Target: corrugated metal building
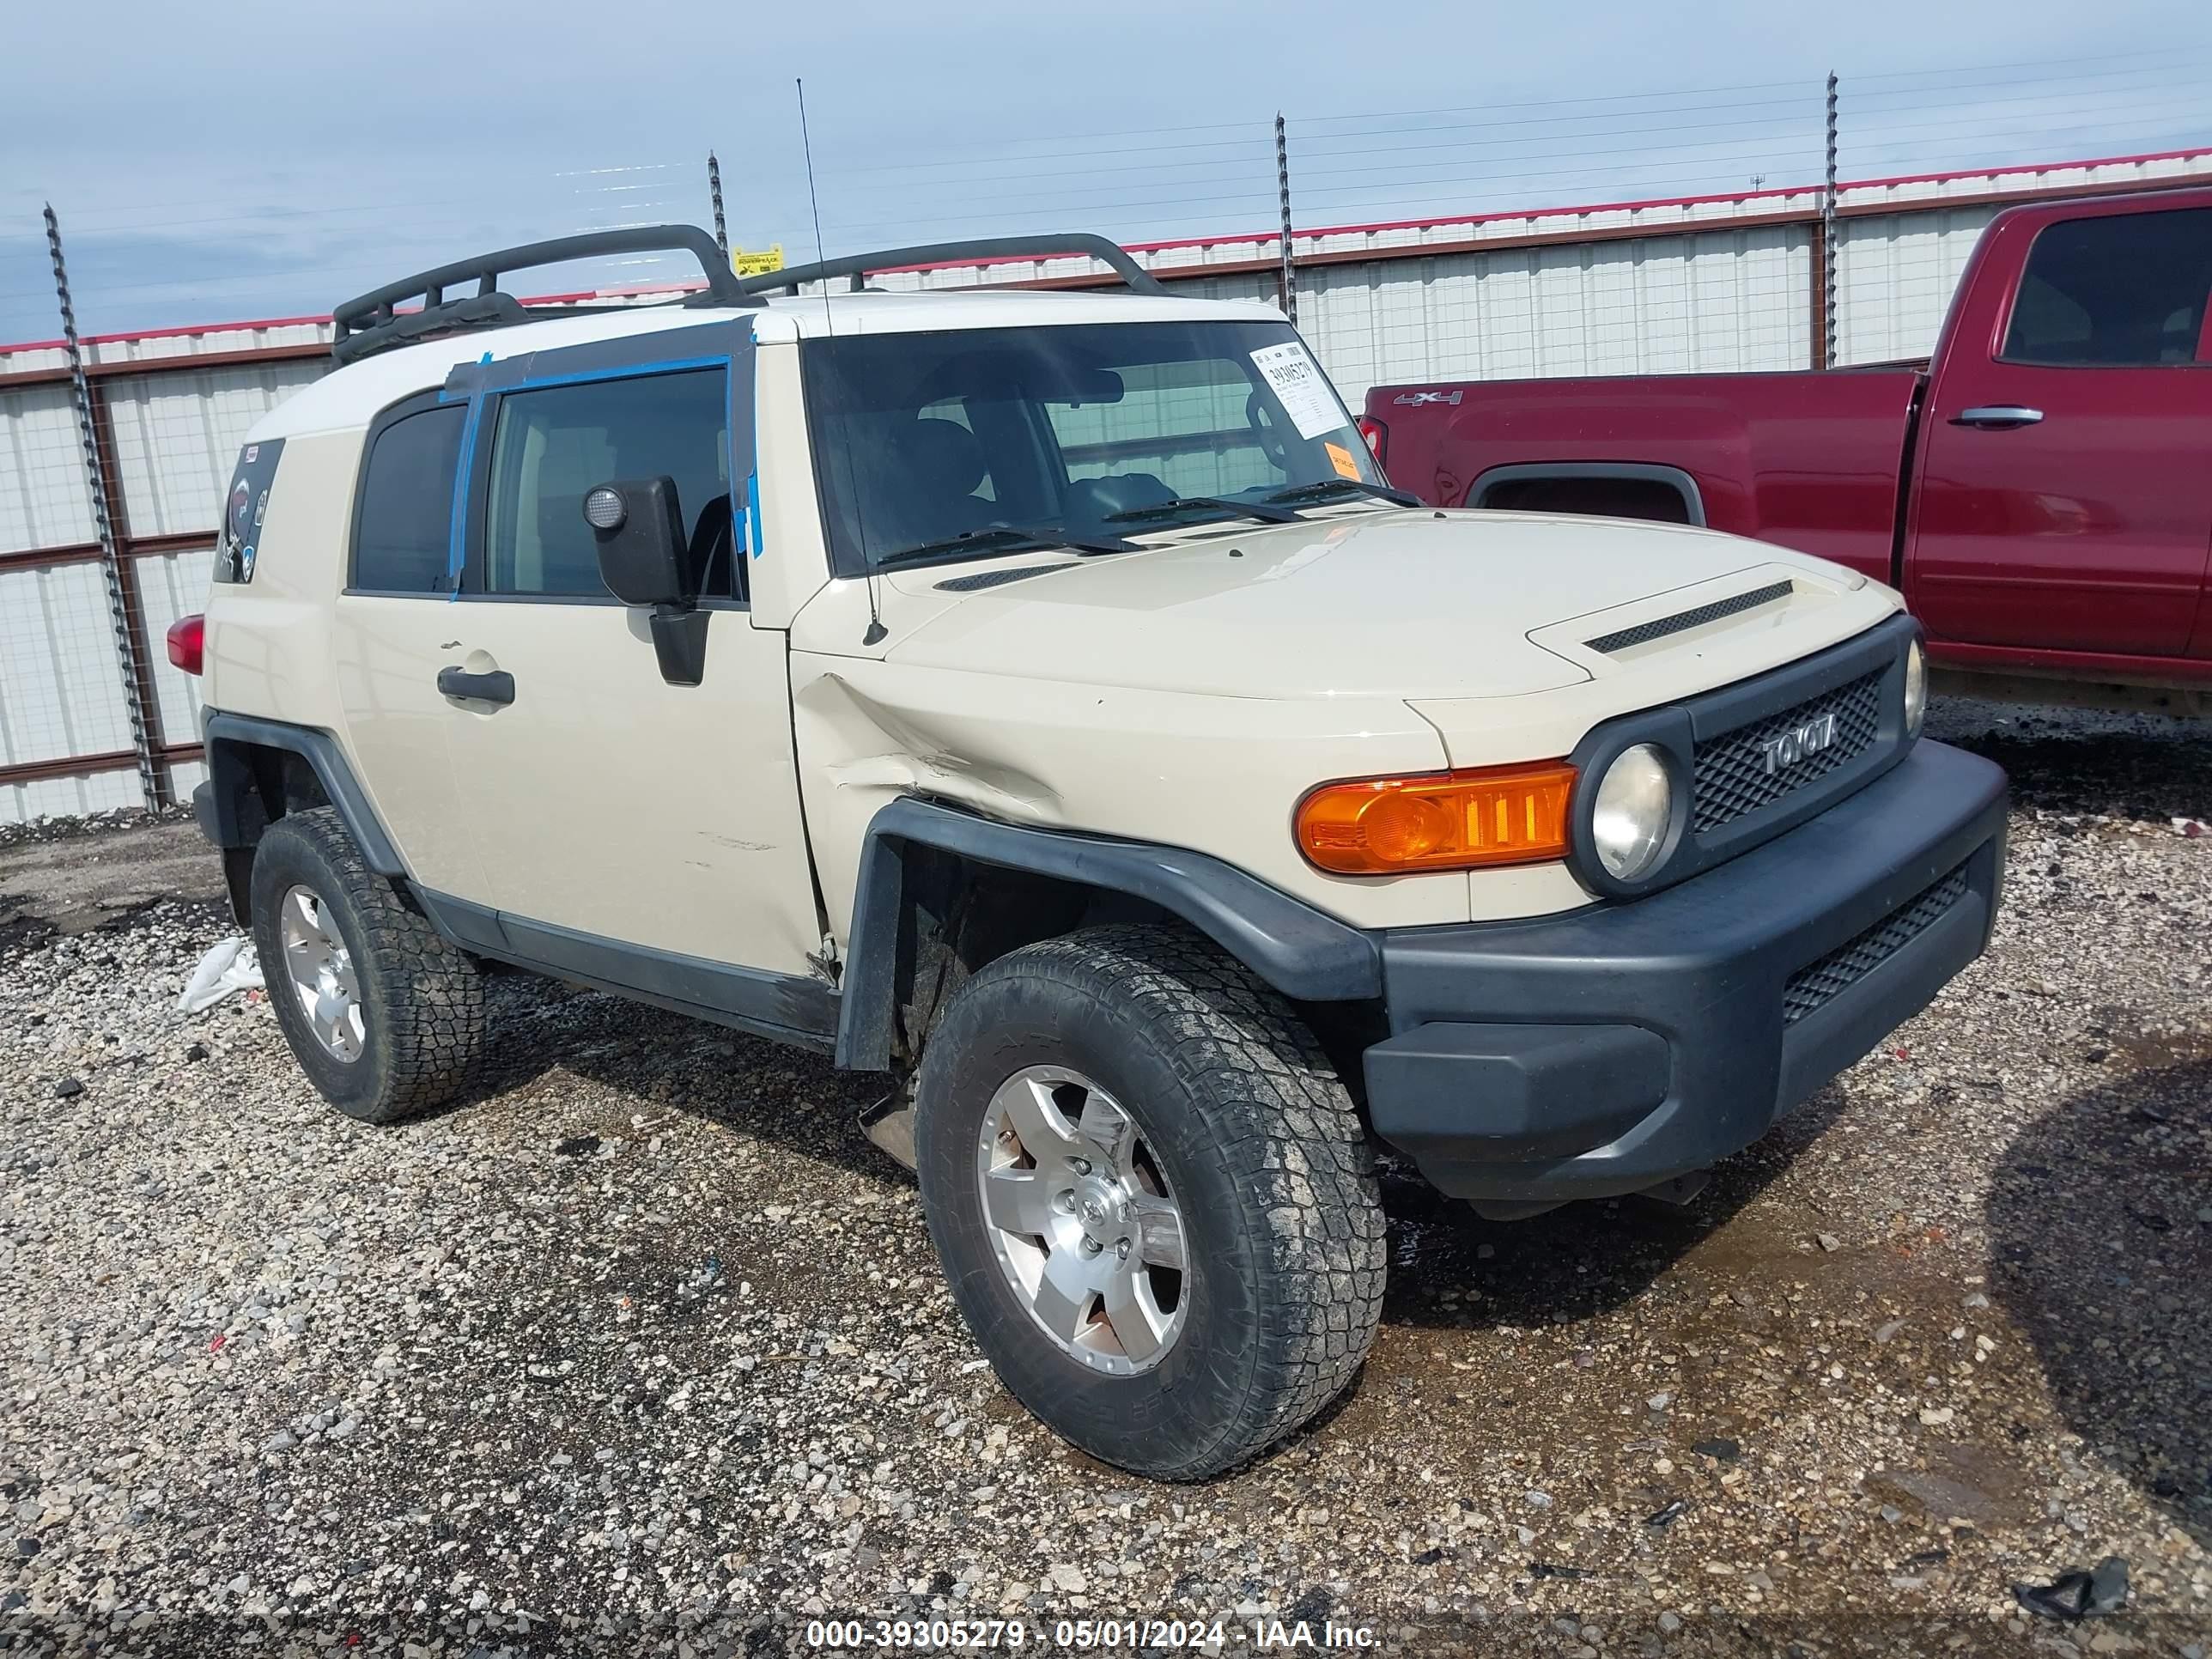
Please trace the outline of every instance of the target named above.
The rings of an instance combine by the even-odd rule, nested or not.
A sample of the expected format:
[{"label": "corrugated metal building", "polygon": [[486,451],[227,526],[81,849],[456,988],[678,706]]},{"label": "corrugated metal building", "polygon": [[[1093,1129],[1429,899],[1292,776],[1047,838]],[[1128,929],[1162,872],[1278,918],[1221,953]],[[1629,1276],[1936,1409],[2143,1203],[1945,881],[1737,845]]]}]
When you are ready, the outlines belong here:
[{"label": "corrugated metal building", "polygon": [[[1324,365],[1355,408],[1372,384],[1400,380],[1798,368],[1818,365],[1826,262],[1834,261],[1841,364],[1926,356],[1974,238],[2005,204],[2068,194],[2148,188],[2212,177],[2212,149],[1850,184],[1838,190],[1834,246],[1823,237],[1820,191],[1808,188],[1319,229],[1292,236],[1298,320]],[[181,800],[198,780],[196,684],[167,665],[161,634],[204,596],[218,502],[243,434],[259,413],[328,368],[326,319],[298,319],[98,338],[87,344],[95,438],[106,461],[119,586],[131,625],[119,638],[63,350],[53,343],[0,349],[0,822],[141,805],[144,796],[129,708],[134,686],[146,710],[156,790]],[[1279,300],[1279,239],[1246,235],[1142,245],[1132,251],[1163,279],[1217,296]],[[882,276],[885,287],[1105,285],[1114,278],[1080,258],[934,268]]]}]

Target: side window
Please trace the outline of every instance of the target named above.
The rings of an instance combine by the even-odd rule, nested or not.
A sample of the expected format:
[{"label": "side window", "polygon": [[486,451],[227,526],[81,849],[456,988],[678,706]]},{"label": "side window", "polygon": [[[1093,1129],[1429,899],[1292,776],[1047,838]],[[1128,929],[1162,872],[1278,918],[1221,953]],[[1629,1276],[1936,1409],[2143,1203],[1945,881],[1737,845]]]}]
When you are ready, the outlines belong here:
[{"label": "side window", "polygon": [[455,474],[466,419],[466,405],[455,404],[422,409],[384,426],[372,441],[356,522],[352,584],[356,589],[397,593],[431,593],[448,591],[449,552]]},{"label": "side window", "polygon": [[580,510],[585,495],[600,483],[665,475],[673,478],[701,594],[729,598],[739,580],[732,532],[726,372],[718,368],[520,391],[501,398],[493,442],[485,529],[485,586],[489,594],[604,596],[595,541]]},{"label": "side window", "polygon": [[2037,234],[2030,251],[2000,356],[2006,362],[2060,366],[2146,366],[2195,362],[2212,285],[2212,210],[2199,209],[2089,217],[2052,223]]}]

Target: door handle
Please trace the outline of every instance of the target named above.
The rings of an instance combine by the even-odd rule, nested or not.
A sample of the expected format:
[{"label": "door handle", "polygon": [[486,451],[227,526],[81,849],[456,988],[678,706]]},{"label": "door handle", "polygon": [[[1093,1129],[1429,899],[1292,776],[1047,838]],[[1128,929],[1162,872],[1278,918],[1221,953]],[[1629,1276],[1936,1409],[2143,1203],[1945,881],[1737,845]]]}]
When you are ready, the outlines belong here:
[{"label": "door handle", "polygon": [[457,665],[447,665],[440,670],[436,678],[437,689],[445,696],[478,700],[500,704],[511,704],[514,699],[514,681],[512,674],[504,671],[483,673],[470,672]]},{"label": "door handle", "polygon": [[2045,416],[2040,410],[2020,405],[1971,406],[1949,419],[1951,424],[1993,430],[2009,429],[2040,422]]}]

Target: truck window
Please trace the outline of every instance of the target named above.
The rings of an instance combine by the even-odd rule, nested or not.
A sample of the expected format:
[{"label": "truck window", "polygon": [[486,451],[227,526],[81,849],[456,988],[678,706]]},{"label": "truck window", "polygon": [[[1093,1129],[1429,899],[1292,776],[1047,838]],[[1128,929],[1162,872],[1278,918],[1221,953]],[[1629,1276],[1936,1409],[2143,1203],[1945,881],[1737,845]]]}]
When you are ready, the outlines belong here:
[{"label": "truck window", "polygon": [[599,483],[666,475],[674,480],[701,594],[730,598],[734,577],[726,371],[716,367],[520,391],[500,398],[493,442],[484,533],[486,592],[494,595],[605,597],[594,538],[580,511],[585,493]]},{"label": "truck window", "polygon": [[2054,222],[2038,234],[2030,250],[2000,356],[2006,362],[2058,366],[2144,366],[2195,362],[2212,279],[2212,210],[2199,209],[2089,217]]}]

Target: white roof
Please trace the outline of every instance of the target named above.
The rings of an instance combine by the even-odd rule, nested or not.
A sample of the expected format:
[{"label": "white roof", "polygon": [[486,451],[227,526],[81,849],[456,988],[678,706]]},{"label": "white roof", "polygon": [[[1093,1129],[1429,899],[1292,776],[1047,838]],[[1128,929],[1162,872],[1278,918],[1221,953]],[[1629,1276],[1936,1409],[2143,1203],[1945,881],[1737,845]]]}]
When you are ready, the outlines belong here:
[{"label": "white roof", "polygon": [[1108,323],[1202,320],[1284,321],[1277,307],[1261,303],[1133,295],[1115,291],[998,290],[848,293],[769,296],[766,307],[647,307],[550,315],[544,320],[459,334],[417,345],[386,350],[337,369],[295,394],[258,422],[248,434],[249,442],[365,426],[380,410],[406,396],[442,386],[455,365],[641,334],[672,331],[750,319],[758,343],[775,343],[836,335]]}]

